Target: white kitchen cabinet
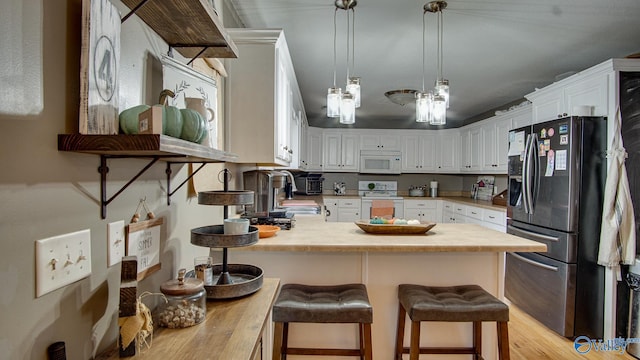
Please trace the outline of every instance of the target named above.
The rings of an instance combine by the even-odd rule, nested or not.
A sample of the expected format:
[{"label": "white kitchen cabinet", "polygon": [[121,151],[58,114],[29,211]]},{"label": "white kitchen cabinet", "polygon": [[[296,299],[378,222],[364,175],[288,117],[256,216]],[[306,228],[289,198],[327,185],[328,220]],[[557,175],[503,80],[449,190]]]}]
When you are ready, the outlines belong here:
[{"label": "white kitchen cabinet", "polygon": [[361,200],[353,198],[344,199],[334,198],[329,198],[325,197],[323,200],[325,208],[325,221],[330,222],[354,222],[361,219]]},{"label": "white kitchen cabinet", "polygon": [[510,112],[509,115],[512,121],[512,129],[516,129],[527,126],[532,125],[533,121],[532,113],[532,109],[531,104],[527,105],[517,109]]},{"label": "white kitchen cabinet", "polygon": [[445,223],[473,223],[502,232],[506,232],[506,211],[494,210],[472,205],[448,201],[443,201],[442,207],[443,221]]},{"label": "white kitchen cabinet", "polygon": [[359,168],[359,135],[355,134],[344,134],[339,131],[324,131],[323,136],[323,171],[348,172],[358,172]]},{"label": "white kitchen cabinet", "polygon": [[[400,136],[391,134],[380,134],[372,133],[370,134],[362,134],[360,137],[360,150],[374,150],[397,151],[401,151]],[[383,130],[375,130],[378,132]]]},{"label": "white kitchen cabinet", "polygon": [[460,221],[456,221],[456,215],[454,211],[454,204],[453,202],[443,201],[443,213],[442,222],[445,223],[455,223]]},{"label": "white kitchen cabinet", "polygon": [[512,126],[512,121],[511,117],[504,115],[500,115],[488,119],[482,122],[481,129],[482,137],[481,141],[483,149],[482,154],[482,171],[489,173],[506,173],[508,160],[508,133]]},{"label": "white kitchen cabinet", "polygon": [[436,141],[435,157],[436,159],[436,172],[446,173],[459,172],[460,164],[460,132],[456,129],[452,129],[448,130],[439,130],[434,134]]},{"label": "white kitchen cabinet", "polygon": [[460,132],[461,142],[460,146],[461,152],[460,156],[461,160],[461,172],[476,172],[482,170],[482,134],[481,127],[476,124],[473,125],[465,126]]},{"label": "white kitchen cabinet", "polygon": [[308,127],[306,137],[307,141],[306,150],[306,171],[322,171],[323,163],[322,164],[323,158],[323,134],[321,128],[312,127]]},{"label": "white kitchen cabinet", "polygon": [[[283,30],[227,29],[243,56],[228,62],[227,67],[228,101],[226,123],[228,145],[228,151],[238,155],[237,163],[254,163],[262,165],[290,166],[295,146],[291,142],[291,124],[293,117],[304,112],[298,86]],[[297,111],[294,104],[299,104]]]},{"label": "white kitchen cabinet", "polygon": [[417,219],[424,222],[430,222],[437,223],[442,221],[442,200],[422,199],[416,199],[404,198],[404,218],[408,220],[411,219]]},{"label": "white kitchen cabinet", "polygon": [[417,173],[434,172],[436,169],[436,135],[430,132],[426,134],[404,135],[401,137],[402,141],[402,166],[401,171],[407,173]]},{"label": "white kitchen cabinet", "polygon": [[487,209],[483,209],[483,226],[502,232],[506,232],[506,211],[500,211]]},{"label": "white kitchen cabinet", "polygon": [[592,115],[597,116],[607,116],[608,112],[608,104],[609,100],[608,95],[609,73],[601,71],[585,71],[572,76],[552,84],[525,96],[533,103],[533,124],[573,115],[574,106],[592,106]]}]

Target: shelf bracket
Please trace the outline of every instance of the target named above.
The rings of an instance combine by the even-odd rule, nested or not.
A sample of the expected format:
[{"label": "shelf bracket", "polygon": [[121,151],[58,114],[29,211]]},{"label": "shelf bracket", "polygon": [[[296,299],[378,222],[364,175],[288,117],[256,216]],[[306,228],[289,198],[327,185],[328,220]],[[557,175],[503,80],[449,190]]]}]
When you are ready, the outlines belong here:
[{"label": "shelf bracket", "polygon": [[209,47],[210,46],[204,46],[202,50],[191,59],[186,65],[191,65],[191,63],[206,51]]},{"label": "shelf bracket", "polygon": [[[172,191],[170,186],[171,184],[170,178],[172,173],[171,166],[172,162],[167,162],[167,166],[165,172],[167,176],[167,205],[169,206],[171,203],[171,196],[179,189],[184,185],[204,167],[208,163],[201,163],[201,165],[181,183]],[[175,162],[178,163],[180,162]]]},{"label": "shelf bracket", "polygon": [[141,2],[137,4],[134,8],[121,19],[121,23],[123,23],[132,15],[150,0],[142,0]]},{"label": "shelf bracket", "polygon": [[109,169],[107,163],[107,159],[111,157],[106,155],[100,155],[101,161],[98,171],[101,176],[100,186],[101,192],[101,218],[104,219],[106,218],[107,206],[129,186],[145,172],[154,164],[159,160],[159,157],[155,157],[129,181],[112,196],[107,200],[106,187],[107,176]]}]

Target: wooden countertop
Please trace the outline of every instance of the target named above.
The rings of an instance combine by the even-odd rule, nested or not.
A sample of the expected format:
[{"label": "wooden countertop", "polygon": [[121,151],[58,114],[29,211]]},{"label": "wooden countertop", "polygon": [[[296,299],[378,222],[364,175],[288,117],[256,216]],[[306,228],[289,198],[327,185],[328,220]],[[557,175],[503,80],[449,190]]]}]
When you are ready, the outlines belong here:
[{"label": "wooden countertop", "polygon": [[[176,329],[160,328],[154,334],[151,348],[143,351],[130,359],[195,359],[226,360],[230,359],[251,360],[260,349],[260,342],[264,326],[267,320],[279,289],[280,279],[264,278],[262,287],[255,293],[242,298],[227,300],[208,300],[206,319],[202,323],[188,328]],[[99,356],[95,359],[119,359],[117,348]]]},{"label": "wooden countertop", "polygon": [[251,246],[232,249],[236,251],[295,251],[354,252],[496,252],[508,251],[529,252],[545,252],[547,248],[544,244],[486,228],[476,224],[459,224],[439,223],[425,234],[415,235],[387,235],[367,234],[353,223],[325,222],[321,215],[295,215],[296,222],[294,228],[290,230],[279,230],[274,237],[260,239],[258,243]]}]

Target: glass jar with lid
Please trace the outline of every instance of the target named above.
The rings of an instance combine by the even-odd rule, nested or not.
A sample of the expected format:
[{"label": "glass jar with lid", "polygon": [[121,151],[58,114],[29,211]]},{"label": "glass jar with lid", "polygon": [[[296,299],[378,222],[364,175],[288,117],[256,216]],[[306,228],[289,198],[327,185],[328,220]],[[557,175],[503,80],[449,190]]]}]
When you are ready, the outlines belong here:
[{"label": "glass jar with lid", "polygon": [[206,313],[206,291],[202,280],[195,278],[185,278],[186,269],[179,269],[178,278],[166,282],[161,285],[161,291],[167,299],[167,302],[159,305],[158,318],[158,324],[163,327],[172,328],[183,328],[192,326],[200,323],[205,319]]}]

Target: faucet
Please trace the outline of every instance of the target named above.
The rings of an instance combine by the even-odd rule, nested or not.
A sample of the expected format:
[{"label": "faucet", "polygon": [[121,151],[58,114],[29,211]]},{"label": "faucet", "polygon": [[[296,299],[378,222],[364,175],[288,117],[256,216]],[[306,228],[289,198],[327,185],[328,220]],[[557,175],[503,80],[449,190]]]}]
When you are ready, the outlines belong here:
[{"label": "faucet", "polygon": [[291,184],[292,188],[292,192],[293,192],[297,191],[297,187],[296,187],[293,174],[290,171],[286,170],[280,170],[280,172],[286,174],[289,179],[289,183]]}]

